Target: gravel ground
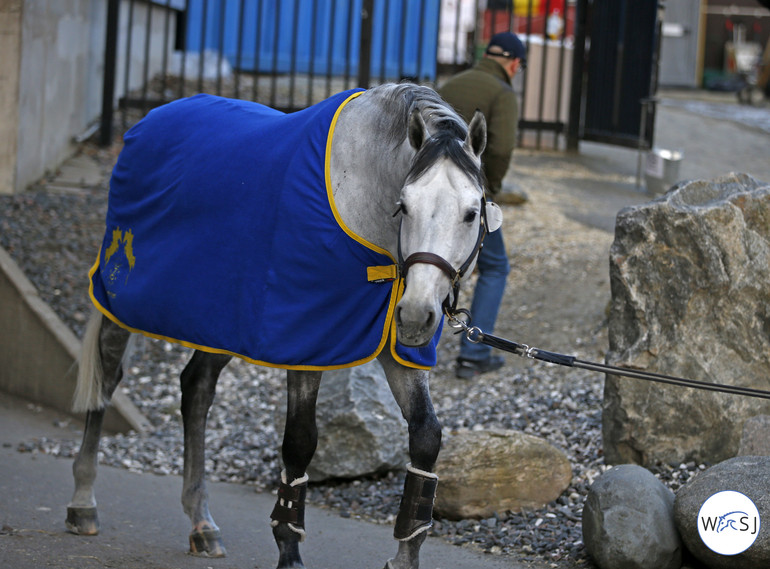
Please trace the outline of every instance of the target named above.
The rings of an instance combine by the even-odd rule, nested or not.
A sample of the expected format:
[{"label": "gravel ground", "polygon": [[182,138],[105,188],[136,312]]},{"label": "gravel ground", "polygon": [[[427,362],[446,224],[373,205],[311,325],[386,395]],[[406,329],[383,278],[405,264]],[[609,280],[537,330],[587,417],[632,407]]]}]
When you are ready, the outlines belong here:
[{"label": "gravel ground", "polygon": [[[559,499],[539,509],[504,515],[486,520],[437,521],[432,532],[453,543],[477,547],[494,554],[561,568],[593,567],[583,548],[580,519],[589,484],[604,471],[601,446],[602,376],[582,370],[554,366],[507,355],[505,368],[470,382],[455,379],[452,366],[457,353],[457,339],[447,332],[439,348],[439,361],[431,386],[436,409],[445,430],[497,428],[516,429],[542,437],[565,452],[573,465],[573,482]],[[503,206],[507,221],[504,228],[513,267],[496,334],[546,349],[602,361],[606,340],[606,308],[610,299],[607,257],[612,235],[571,220],[561,212],[571,199],[559,155],[520,151],[512,177],[531,199],[524,207]],[[106,202],[106,181],[120,145],[108,150],[85,145],[81,158],[94,162],[103,178],[91,187],[63,184],[56,173],[21,195],[0,196],[0,243],[21,266],[42,296],[78,336],[82,336],[90,306],[87,296],[87,275],[101,239]],[[250,484],[260,491],[276,487],[279,470],[279,439],[273,421],[283,385],[283,373],[234,360],[223,372],[209,422],[207,471],[212,479]],[[153,432],[143,437],[132,434],[103,437],[101,461],[105,464],[161,474],[182,472],[179,373],[189,355],[186,349],[159,341],[140,339],[122,387],[155,427]],[[402,472],[358,480],[328,482],[310,486],[309,501],[337,510],[343,516],[364,518],[380,523],[393,523],[403,483]],[[42,439],[22,445],[19,451],[41,451],[62,456],[74,456],[76,442]],[[674,490],[700,467],[693,465],[661,465],[655,473]],[[569,174],[572,179],[594,175],[572,165]]]}]

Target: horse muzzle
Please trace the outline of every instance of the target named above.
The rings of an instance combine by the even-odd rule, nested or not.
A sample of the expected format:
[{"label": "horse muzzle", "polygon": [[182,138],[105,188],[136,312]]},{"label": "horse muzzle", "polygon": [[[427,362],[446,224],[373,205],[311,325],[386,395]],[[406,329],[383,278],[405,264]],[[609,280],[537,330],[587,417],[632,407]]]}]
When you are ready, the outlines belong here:
[{"label": "horse muzzle", "polygon": [[431,341],[437,330],[441,317],[440,304],[422,302],[403,297],[396,307],[395,312],[397,339],[402,346],[414,348],[425,346]]},{"label": "horse muzzle", "polygon": [[[454,287],[458,276],[450,264],[436,255],[420,252],[409,256],[402,266],[402,274],[406,279],[406,273],[413,265],[421,264],[420,268],[412,270],[409,275],[409,283],[395,310],[395,318],[398,342],[407,347],[420,347],[428,344],[435,334],[440,322],[444,305],[455,294]],[[446,290],[446,284],[450,284],[450,290]],[[445,280],[449,276],[449,283]],[[436,266],[440,271],[436,271]]]}]

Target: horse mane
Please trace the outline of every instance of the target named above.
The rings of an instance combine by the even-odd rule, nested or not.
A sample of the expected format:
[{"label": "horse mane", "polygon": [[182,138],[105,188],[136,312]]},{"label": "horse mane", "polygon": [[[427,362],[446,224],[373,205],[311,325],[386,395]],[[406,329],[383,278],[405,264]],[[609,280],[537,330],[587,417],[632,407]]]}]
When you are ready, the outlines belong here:
[{"label": "horse mane", "polygon": [[416,180],[442,158],[447,158],[464,172],[482,188],[486,187],[486,181],[481,167],[463,147],[468,134],[468,125],[439,94],[431,88],[409,83],[381,85],[369,91],[378,94],[385,110],[381,115],[384,124],[380,125],[381,131],[394,146],[402,144],[406,136],[410,115],[414,107],[418,109],[428,129],[429,137],[414,157],[406,178],[407,182]]}]

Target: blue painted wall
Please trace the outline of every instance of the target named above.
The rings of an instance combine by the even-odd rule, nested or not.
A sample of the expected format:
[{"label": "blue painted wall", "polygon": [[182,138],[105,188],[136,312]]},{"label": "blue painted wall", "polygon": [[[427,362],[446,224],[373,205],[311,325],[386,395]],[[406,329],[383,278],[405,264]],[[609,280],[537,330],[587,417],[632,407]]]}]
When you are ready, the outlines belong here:
[{"label": "blue painted wall", "polygon": [[[360,46],[362,0],[188,0],[186,47],[188,51],[222,50],[233,67],[248,71],[287,73],[291,72],[341,75],[347,73],[355,77],[358,70]],[[436,57],[440,0],[375,0],[372,27],[371,72],[373,79],[383,75],[390,80],[406,76],[432,80],[436,74]]]}]

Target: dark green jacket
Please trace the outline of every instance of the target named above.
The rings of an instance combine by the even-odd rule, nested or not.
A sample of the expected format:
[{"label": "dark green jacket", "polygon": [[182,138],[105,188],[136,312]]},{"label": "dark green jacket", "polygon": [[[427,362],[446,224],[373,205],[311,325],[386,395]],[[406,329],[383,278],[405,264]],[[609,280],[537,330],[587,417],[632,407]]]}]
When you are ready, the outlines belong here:
[{"label": "dark green jacket", "polygon": [[439,93],[466,121],[470,121],[476,109],[481,110],[487,122],[487,146],[482,158],[484,171],[487,178],[489,191],[494,195],[500,191],[503,179],[508,168],[515,143],[518,118],[518,102],[506,72],[496,61],[484,57],[475,66],[452,77],[439,88]]}]

